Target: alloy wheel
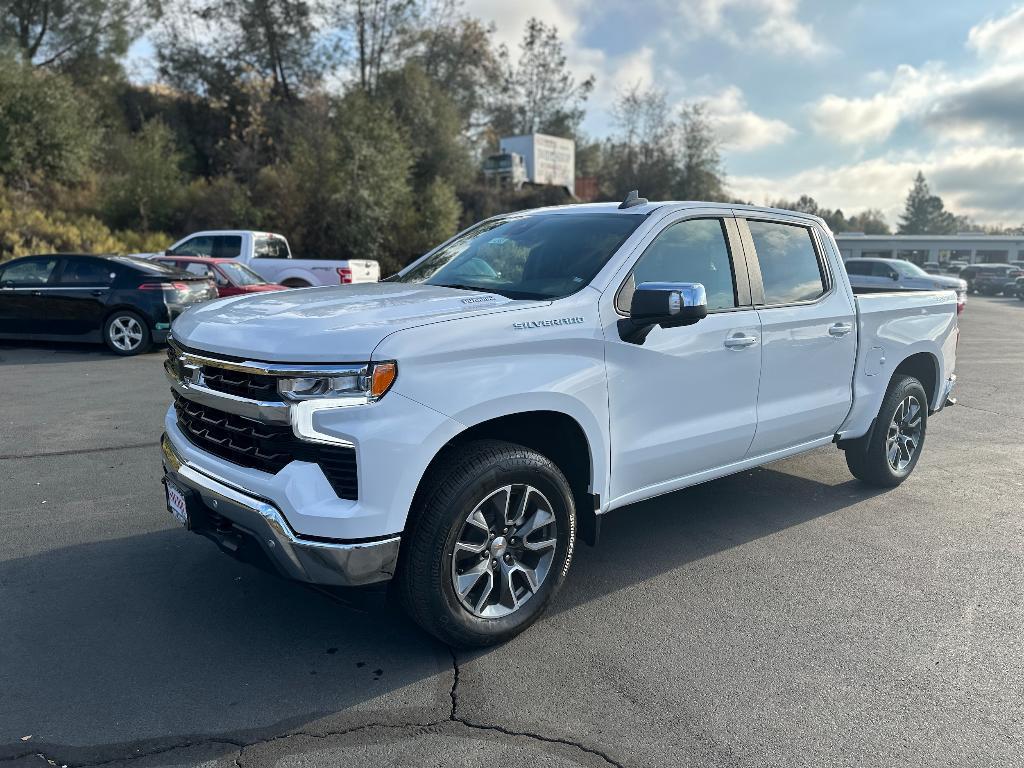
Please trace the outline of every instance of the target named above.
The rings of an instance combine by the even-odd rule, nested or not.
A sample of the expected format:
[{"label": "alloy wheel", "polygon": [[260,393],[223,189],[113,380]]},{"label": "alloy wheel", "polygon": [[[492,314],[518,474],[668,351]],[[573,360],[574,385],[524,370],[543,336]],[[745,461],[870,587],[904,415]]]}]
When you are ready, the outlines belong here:
[{"label": "alloy wheel", "polygon": [[143,329],[139,321],[134,317],[123,315],[114,319],[109,328],[109,334],[111,342],[117,349],[127,352],[133,351],[141,344],[143,337]]},{"label": "alloy wheel", "polygon": [[923,431],[923,424],[921,404],[915,396],[911,395],[900,402],[895,411],[887,431],[886,442],[886,454],[889,465],[896,472],[902,472],[911,462],[920,444]]},{"label": "alloy wheel", "polygon": [[558,527],[551,504],[539,490],[527,484],[510,484],[490,493],[469,514],[462,525],[452,552],[451,577],[455,593],[462,605],[473,615],[483,618],[501,618],[518,610],[537,593],[549,575],[558,540]]}]

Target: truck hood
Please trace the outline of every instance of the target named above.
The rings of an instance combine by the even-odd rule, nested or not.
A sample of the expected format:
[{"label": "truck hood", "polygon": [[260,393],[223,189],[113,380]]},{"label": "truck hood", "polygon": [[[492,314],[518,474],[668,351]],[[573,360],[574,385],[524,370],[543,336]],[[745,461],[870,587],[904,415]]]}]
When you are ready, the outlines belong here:
[{"label": "truck hood", "polygon": [[369,359],[374,348],[388,335],[398,330],[451,319],[489,313],[499,308],[514,309],[538,305],[537,301],[512,300],[496,294],[409,283],[368,283],[281,291],[232,297],[194,307],[177,318],[173,325],[173,337],[183,345],[198,350],[261,361],[314,363],[355,362]]},{"label": "truck hood", "polygon": [[965,281],[957,277],[937,275],[930,275],[926,278],[922,277],[921,280],[930,280],[935,284],[936,288],[943,289],[963,290],[967,287]]}]

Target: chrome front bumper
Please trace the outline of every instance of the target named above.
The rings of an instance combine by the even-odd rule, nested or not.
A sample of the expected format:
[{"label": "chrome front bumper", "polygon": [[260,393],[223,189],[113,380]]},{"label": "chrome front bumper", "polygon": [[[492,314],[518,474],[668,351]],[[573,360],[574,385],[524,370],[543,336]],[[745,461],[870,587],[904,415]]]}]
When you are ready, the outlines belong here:
[{"label": "chrome front bumper", "polygon": [[[374,541],[353,543],[304,539],[297,536],[279,510],[272,504],[216,478],[185,460],[175,449],[165,433],[161,439],[162,456],[165,478],[187,493],[190,519],[195,509],[197,525],[195,531],[213,539],[230,551],[234,550],[234,540],[248,539],[247,543],[258,547],[283,576],[307,583],[335,586],[359,586],[386,581],[394,575],[401,539],[397,535]],[[218,520],[218,525],[208,524],[207,515]]]}]

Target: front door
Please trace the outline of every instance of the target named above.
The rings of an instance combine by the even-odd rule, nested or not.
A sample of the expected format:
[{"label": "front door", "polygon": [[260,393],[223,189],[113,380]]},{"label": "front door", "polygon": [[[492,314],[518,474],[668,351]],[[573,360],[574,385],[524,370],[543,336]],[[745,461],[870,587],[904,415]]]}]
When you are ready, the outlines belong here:
[{"label": "front door", "polygon": [[819,238],[812,227],[803,222],[767,218],[758,220],[739,218],[738,223],[748,250],[752,297],[758,308],[762,329],[761,376],[757,405],[758,425],[749,456],[760,456],[833,436],[848,414],[851,406],[853,371],[857,354],[856,310],[852,299],[832,270],[842,268],[837,257],[826,252],[824,235]]},{"label": "front door", "polygon": [[[759,318],[749,299],[749,287],[743,254],[731,214],[674,219],[640,246],[641,255],[623,282],[606,292],[601,305],[606,344],[611,444],[611,500],[627,501],[671,490],[681,484],[679,480],[740,461],[746,454],[756,428],[756,404],[761,361]],[[664,329],[655,326],[642,344],[627,343],[620,338],[616,322],[627,314],[634,287],[643,282],[687,282],[703,284],[707,293],[709,315],[691,326]]]},{"label": "front door", "polygon": [[0,267],[0,333],[11,334],[28,337],[58,333],[56,319],[48,309],[51,279],[55,272],[59,259],[55,256],[40,256],[18,260]]}]

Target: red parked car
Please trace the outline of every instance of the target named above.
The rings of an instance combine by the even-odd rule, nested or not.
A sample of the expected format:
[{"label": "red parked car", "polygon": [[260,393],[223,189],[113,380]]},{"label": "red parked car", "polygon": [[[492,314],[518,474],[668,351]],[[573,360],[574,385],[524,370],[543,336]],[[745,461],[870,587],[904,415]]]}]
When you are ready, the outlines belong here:
[{"label": "red parked car", "polygon": [[221,258],[182,256],[156,258],[152,260],[188,273],[211,277],[215,280],[219,298],[223,297],[251,293],[281,290],[287,290],[286,286],[270,283],[248,267],[230,258]]}]

